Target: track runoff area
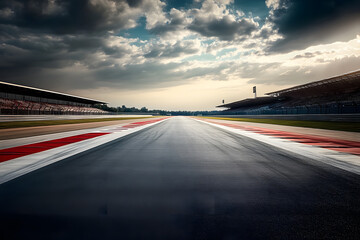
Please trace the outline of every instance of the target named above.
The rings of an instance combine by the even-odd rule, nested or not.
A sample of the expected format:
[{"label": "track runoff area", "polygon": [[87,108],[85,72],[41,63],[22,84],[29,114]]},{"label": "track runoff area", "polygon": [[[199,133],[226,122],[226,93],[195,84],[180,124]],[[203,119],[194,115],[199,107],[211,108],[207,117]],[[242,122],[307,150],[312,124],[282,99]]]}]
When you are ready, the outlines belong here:
[{"label": "track runoff area", "polygon": [[166,117],[73,132],[65,134],[54,134],[46,136],[0,141],[0,225],[2,229],[0,235],[3,239],[39,238],[134,239],[356,239],[360,234],[358,224],[360,220],[360,142],[341,140],[248,126],[240,126],[229,122],[187,117]]}]

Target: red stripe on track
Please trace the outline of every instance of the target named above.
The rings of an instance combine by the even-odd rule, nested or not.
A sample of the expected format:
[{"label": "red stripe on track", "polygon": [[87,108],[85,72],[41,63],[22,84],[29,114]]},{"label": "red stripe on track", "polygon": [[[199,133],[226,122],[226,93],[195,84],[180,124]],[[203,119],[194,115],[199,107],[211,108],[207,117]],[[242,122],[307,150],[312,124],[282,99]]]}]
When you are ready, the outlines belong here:
[{"label": "red stripe on track", "polygon": [[149,124],[157,122],[168,118],[160,118],[162,119],[151,120],[139,122],[132,123],[122,126],[124,128],[134,128],[140,126]]},{"label": "red stripe on track", "polygon": [[234,128],[253,132],[265,135],[284,139],[304,144],[311,145],[347,153],[355,154],[356,155],[360,155],[360,142],[350,141],[317,136],[285,132],[285,131],[274,130],[257,127],[247,126],[240,126],[235,124],[225,123],[221,123],[209,120],[205,120],[205,121],[216,124]]},{"label": "red stripe on track", "polygon": [[[84,140],[93,138],[104,135],[108,134],[110,133],[86,133],[88,134],[83,134],[70,137],[62,138],[33,144],[25,145],[17,147],[9,148],[0,150],[0,162],[3,162],[28,155],[40,152],[59,147],[73,143],[79,142]],[[157,122],[168,118],[162,118],[160,119],[151,120],[147,121],[137,122],[126,125],[119,128],[121,130],[132,128],[148,124]]]},{"label": "red stripe on track", "polygon": [[63,138],[32,144],[24,145],[22,146],[9,148],[0,150],[0,162],[4,162],[12,159],[28,155],[44,151],[55,148],[73,143],[79,142],[85,140],[109,134],[110,133],[86,133],[88,134],[83,134],[69,137]]}]

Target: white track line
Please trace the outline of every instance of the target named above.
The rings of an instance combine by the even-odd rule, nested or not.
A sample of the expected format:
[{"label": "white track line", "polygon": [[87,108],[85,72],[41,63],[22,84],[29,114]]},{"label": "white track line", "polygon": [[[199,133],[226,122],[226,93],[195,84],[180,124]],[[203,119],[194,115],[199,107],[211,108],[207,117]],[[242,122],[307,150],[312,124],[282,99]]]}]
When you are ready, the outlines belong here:
[{"label": "white track line", "polygon": [[160,121],[133,128],[126,131],[116,132],[86,140],[79,142],[74,143],[33,154],[17,158],[7,161],[0,163],[0,184],[4,183],[33,171],[77,154],[109,142],[115,140],[157,124],[167,120],[165,119]]},{"label": "white track line", "polygon": [[[100,127],[69,131],[56,133],[47,134],[35,136],[19,138],[14,139],[0,140],[0,150],[3,149],[31,144],[58,139],[87,133],[98,132],[103,132],[108,131],[112,132],[118,130],[117,128],[120,128],[126,125],[130,125],[133,123],[129,122],[131,123],[122,123],[114,125],[108,126],[104,126]],[[121,129],[122,132],[126,129]]]},{"label": "white track line", "polygon": [[244,136],[260,141],[275,147],[319,161],[342,169],[353,173],[360,174],[360,157],[356,155],[340,152],[315,146],[298,143],[293,141],[270,136],[260,134],[253,132],[237,129],[197,119],[192,118],[195,120],[204,123]]}]

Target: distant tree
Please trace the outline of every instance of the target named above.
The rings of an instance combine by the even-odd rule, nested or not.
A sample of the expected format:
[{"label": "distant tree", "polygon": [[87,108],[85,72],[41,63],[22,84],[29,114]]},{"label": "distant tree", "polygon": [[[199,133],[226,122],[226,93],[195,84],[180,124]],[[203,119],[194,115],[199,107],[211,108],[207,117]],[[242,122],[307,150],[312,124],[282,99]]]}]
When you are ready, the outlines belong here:
[{"label": "distant tree", "polygon": [[135,112],[150,113],[156,115],[163,115],[182,116],[186,116],[207,115],[214,115],[221,114],[221,111],[173,111],[159,110],[153,109],[155,110],[150,110],[145,107],[143,107],[140,109],[133,107],[129,108],[124,105],[120,107],[109,107],[105,104],[101,105],[95,105],[94,107],[110,112],[124,112],[128,113]]}]

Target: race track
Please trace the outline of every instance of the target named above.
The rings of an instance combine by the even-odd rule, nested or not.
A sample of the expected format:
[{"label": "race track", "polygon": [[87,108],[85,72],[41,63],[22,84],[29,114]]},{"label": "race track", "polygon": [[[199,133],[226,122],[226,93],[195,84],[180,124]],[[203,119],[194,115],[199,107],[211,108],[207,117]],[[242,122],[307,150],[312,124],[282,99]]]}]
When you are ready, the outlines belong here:
[{"label": "race track", "polygon": [[42,168],[0,185],[0,239],[203,239],[357,239],[360,235],[360,179],[358,175],[266,144],[186,117],[174,117],[153,126]]}]

